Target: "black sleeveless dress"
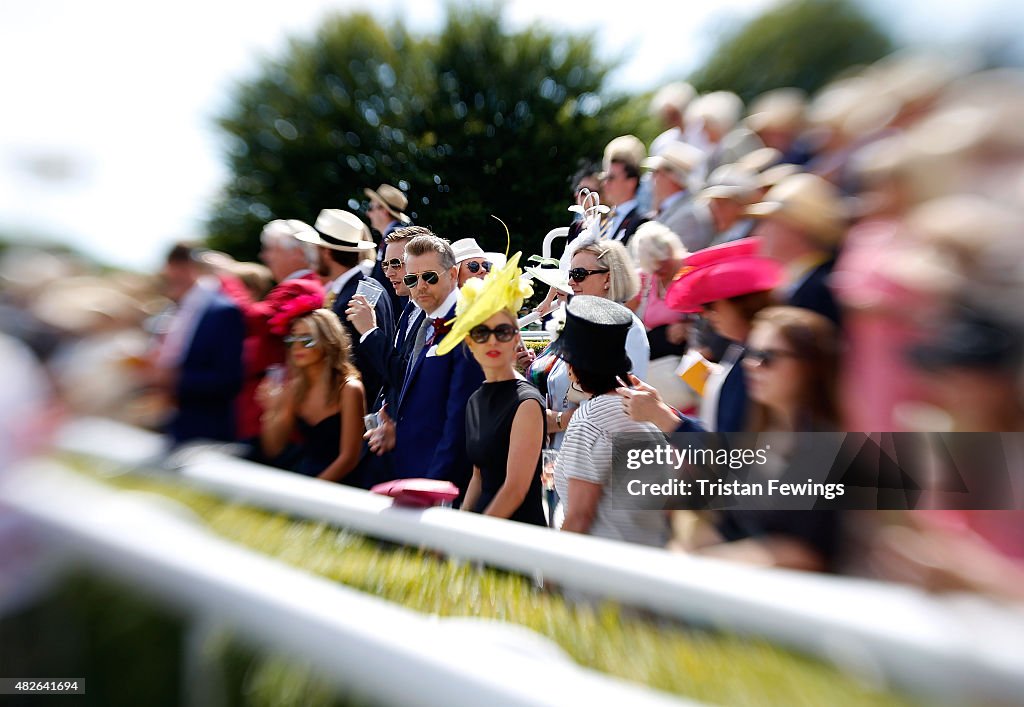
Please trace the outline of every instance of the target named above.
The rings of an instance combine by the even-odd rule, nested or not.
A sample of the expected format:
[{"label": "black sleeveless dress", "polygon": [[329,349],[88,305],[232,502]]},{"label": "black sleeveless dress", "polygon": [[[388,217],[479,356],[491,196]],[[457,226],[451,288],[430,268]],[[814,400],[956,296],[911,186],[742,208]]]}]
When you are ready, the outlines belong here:
[{"label": "black sleeveless dress", "polygon": [[[544,401],[535,387],[526,380],[515,379],[507,381],[486,382],[469,398],[466,415],[467,450],[470,461],[481,470],[481,493],[474,511],[481,512],[489,505],[505,481],[509,450],[511,429],[515,415],[521,404],[537,404],[543,413]],[[510,516],[510,520],[547,526],[542,507],[541,460],[539,454],[527,494],[519,508]],[[537,430],[542,442],[544,430]]]},{"label": "black sleeveless dress", "polygon": [[294,469],[298,473],[309,476],[317,476],[325,470],[339,455],[341,436],[340,412],[329,416],[315,425],[311,425],[300,416],[296,416],[296,421],[301,438],[300,451],[301,456]]}]

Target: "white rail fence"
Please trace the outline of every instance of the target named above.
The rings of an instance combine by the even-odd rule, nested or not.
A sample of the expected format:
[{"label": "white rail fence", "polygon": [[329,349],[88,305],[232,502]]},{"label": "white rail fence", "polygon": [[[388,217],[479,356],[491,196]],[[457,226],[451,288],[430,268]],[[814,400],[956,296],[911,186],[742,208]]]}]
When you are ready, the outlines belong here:
[{"label": "white rail fence", "polygon": [[[912,588],[848,578],[742,566],[513,523],[440,508],[417,510],[392,507],[391,500],[353,489],[255,465],[208,449],[180,457],[177,474],[187,483],[229,499],[301,517],[325,521],[388,541],[431,548],[448,554],[531,575],[538,574],[562,586],[613,599],[695,624],[761,637],[830,660],[845,670],[873,677],[883,676],[900,687],[949,699],[987,698],[1015,703],[1024,695],[1024,608],[1001,606],[970,596],[935,597]],[[115,470],[144,465],[160,458],[164,444],[158,436],[102,420],[82,420],[66,427],[58,443],[62,449],[103,460]]]},{"label": "white rail fence", "polygon": [[525,705],[615,704],[663,707],[695,704],[580,667],[552,643],[528,630],[495,622],[431,618],[296,569],[219,539],[187,518],[139,498],[138,494],[119,493],[47,462],[8,472],[0,482],[0,496],[6,505],[41,529],[43,536],[82,562],[204,617],[213,616],[271,650],[308,663],[345,691],[383,705]]}]

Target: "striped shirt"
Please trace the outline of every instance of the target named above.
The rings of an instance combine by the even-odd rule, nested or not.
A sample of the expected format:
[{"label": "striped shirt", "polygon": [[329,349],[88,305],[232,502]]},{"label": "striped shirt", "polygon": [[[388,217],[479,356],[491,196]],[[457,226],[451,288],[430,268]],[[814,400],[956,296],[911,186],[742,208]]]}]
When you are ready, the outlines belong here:
[{"label": "striped shirt", "polygon": [[557,492],[565,505],[567,513],[571,511],[568,489],[569,479],[577,479],[602,486],[604,490],[587,534],[610,539],[661,547],[665,546],[669,537],[669,521],[662,511],[613,509],[611,494],[614,442],[617,436],[627,434],[631,436],[648,438],[655,444],[665,445],[665,437],[653,423],[632,421],[624,412],[621,397],[612,393],[596,397],[584,402],[571,419],[564,436],[554,472]]}]

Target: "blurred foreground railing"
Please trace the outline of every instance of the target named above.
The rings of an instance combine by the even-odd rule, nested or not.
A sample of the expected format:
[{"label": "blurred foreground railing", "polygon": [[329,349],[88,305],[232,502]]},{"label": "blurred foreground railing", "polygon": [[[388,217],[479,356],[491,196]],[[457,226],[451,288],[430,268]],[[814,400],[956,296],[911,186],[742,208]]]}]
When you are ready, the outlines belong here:
[{"label": "blurred foreground railing", "polygon": [[[30,521],[50,543],[64,549],[78,563],[103,571],[202,617],[213,617],[275,652],[305,661],[346,692],[382,705],[561,705],[582,703],[664,706],[694,704],[579,667],[552,643],[527,630],[498,622],[431,618],[286,565],[219,539],[189,519],[131,494],[120,493],[49,463],[38,463],[7,473],[0,481],[0,493],[4,506]],[[544,674],[543,685],[531,678]]]},{"label": "blurred foreground railing", "polygon": [[[393,507],[389,498],[256,465],[202,448],[177,456],[175,467],[182,481],[229,499],[301,517],[325,521],[389,541],[432,549],[530,575],[539,575],[563,587],[620,601],[699,625],[766,638],[836,663],[842,669],[874,678],[883,676],[902,688],[955,700],[981,697],[1015,703],[1024,695],[1024,607],[1002,607],[968,595],[936,597],[912,588],[857,579],[751,567],[534,527],[441,508],[414,510]],[[158,436],[102,420],[82,420],[65,428],[57,444],[62,450],[91,456],[121,470],[160,461],[164,443]]]}]

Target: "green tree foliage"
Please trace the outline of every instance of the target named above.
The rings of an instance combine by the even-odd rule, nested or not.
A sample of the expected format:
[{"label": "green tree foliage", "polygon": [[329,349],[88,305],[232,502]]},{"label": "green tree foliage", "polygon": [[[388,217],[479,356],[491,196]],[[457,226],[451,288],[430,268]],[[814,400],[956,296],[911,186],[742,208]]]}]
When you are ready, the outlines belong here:
[{"label": "green tree foliage", "polygon": [[852,0],[792,0],[766,12],[724,38],[703,67],[690,79],[699,91],[728,90],[736,92],[746,101],[767,90],[787,86],[798,87],[812,94],[841,72],[853,66],[870,63],[890,53],[893,48],[888,35]]},{"label": "green tree foliage", "polygon": [[511,229],[513,250],[538,251],[541,237],[551,227],[567,223],[568,179],[582,157],[599,158],[605,142],[619,133],[615,117],[625,99],[607,95],[602,88],[609,67],[595,60],[591,39],[558,34],[536,25],[515,34],[505,30],[498,10],[449,11],[446,25],[436,37],[415,37],[399,23],[386,28],[364,13],[329,18],[312,40],[293,40],[282,59],[266,63],[257,78],[239,85],[230,109],[218,122],[228,136],[228,160],[232,176],[207,225],[211,244],[242,258],[255,258],[261,226],[271,218],[298,218],[312,222],[321,208],[360,209],[366,204],[362,188],[388,182],[408,191],[411,216],[450,239],[475,235],[486,249],[505,250],[504,230],[489,215],[499,216]]}]

